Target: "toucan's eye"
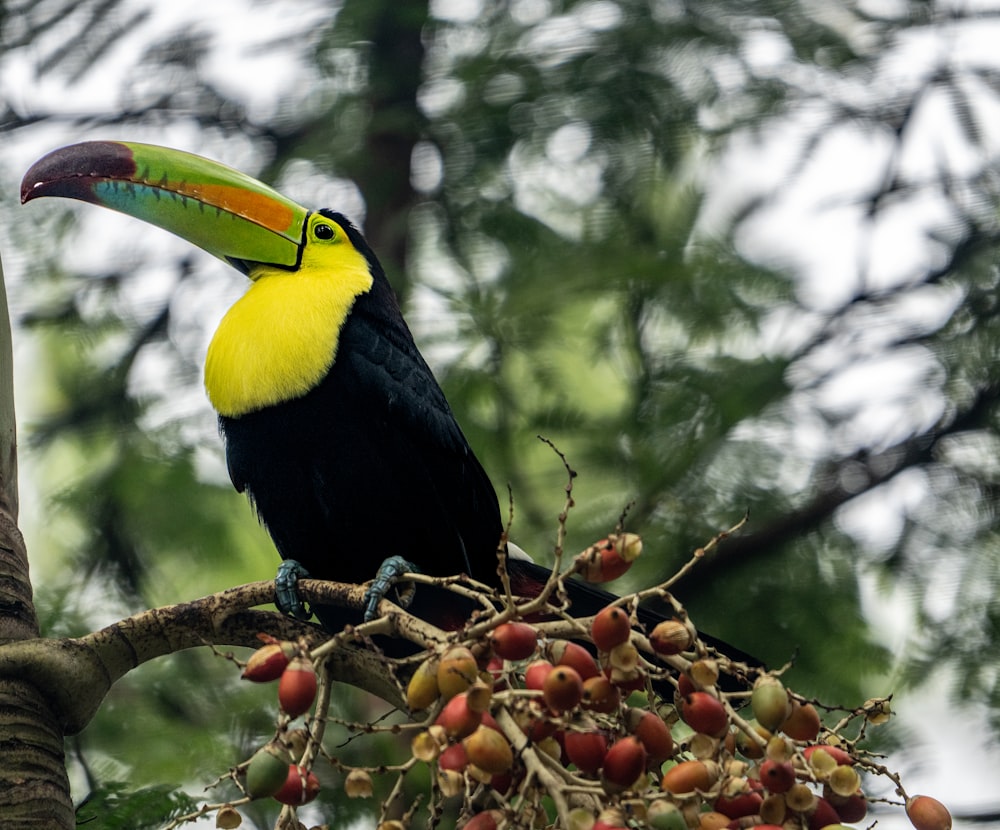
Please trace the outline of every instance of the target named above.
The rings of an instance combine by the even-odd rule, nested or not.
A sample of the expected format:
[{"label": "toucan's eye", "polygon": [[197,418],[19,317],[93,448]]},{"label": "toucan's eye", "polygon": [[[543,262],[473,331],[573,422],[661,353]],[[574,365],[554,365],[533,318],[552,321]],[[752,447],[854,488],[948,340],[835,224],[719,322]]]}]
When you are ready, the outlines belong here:
[{"label": "toucan's eye", "polygon": [[335,238],[335,232],[332,226],[328,224],[320,223],[315,226],[314,230],[314,234],[317,239],[324,240],[329,240]]}]

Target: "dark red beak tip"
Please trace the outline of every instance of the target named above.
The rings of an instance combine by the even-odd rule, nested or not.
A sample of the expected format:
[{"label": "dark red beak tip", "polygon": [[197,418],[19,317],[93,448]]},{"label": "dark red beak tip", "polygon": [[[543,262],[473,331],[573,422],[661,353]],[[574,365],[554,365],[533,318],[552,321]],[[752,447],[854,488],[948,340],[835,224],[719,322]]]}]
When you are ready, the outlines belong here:
[{"label": "dark red beak tip", "polygon": [[94,182],[109,178],[127,179],[135,175],[136,166],[132,151],[128,146],[117,142],[93,141],[80,143],[57,149],[44,156],[32,165],[22,180],[20,194],[22,204],[41,196],[59,196],[90,201],[94,200],[92,188]]}]

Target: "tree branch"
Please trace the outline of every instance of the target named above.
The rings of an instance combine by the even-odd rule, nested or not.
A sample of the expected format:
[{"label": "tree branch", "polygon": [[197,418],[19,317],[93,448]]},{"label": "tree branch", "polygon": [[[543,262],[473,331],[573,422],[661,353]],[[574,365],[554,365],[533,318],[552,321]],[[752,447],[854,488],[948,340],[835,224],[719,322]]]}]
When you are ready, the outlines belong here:
[{"label": "tree branch", "polygon": [[[113,684],[133,669],[149,660],[189,648],[208,645],[256,648],[261,644],[256,635],[263,631],[281,639],[303,640],[310,648],[331,636],[316,625],[298,621],[276,612],[249,610],[274,601],[273,581],[246,584],[188,602],[144,611],[82,637],[57,640],[34,638],[0,646],[0,683],[11,677],[30,683],[47,699],[64,734],[71,735],[83,729],[96,712]],[[393,702],[400,701],[399,689],[385,675],[380,656],[369,649],[359,647],[346,638],[328,656],[335,677]],[[364,607],[364,587],[304,579],[299,586],[303,600],[360,609]]]},{"label": "tree branch", "polygon": [[[983,428],[1000,398],[1000,385],[982,387],[968,405],[935,427],[879,453],[860,452],[837,463],[827,477],[827,484],[808,502],[798,509],[787,512],[754,532],[735,536],[727,541],[711,559],[684,580],[684,592],[696,593],[699,584],[708,584],[720,568],[750,559],[762,552],[771,551],[815,529],[830,518],[841,505],[888,482],[906,470],[934,462],[937,446],[943,438],[972,429]],[[852,486],[845,486],[843,474],[849,467],[853,467]]]}]

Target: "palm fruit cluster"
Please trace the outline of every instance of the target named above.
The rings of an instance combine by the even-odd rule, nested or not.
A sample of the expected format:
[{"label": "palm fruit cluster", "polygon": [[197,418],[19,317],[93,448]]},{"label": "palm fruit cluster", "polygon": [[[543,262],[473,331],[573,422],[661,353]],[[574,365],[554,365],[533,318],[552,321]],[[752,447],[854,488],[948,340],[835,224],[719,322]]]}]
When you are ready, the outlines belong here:
[{"label": "palm fruit cluster", "polygon": [[[413,756],[432,765],[440,792],[447,797],[466,795],[478,786],[497,793],[496,803],[463,814],[457,826],[479,830],[528,827],[591,830],[649,827],[653,830],[776,830],[819,830],[865,821],[869,809],[862,776],[884,772],[853,740],[824,728],[817,706],[787,690],[778,675],[735,663],[703,646],[688,619],[667,619],[650,632],[641,631],[624,600],[609,605],[589,620],[589,632],[572,640],[539,637],[537,628],[523,621],[503,621],[487,635],[486,646],[471,644],[428,656],[412,675],[406,695],[412,713],[430,708],[435,718],[412,742]],[[906,799],[906,811],[916,830],[950,830],[951,818],[941,803],[925,795]],[[555,812],[539,798],[544,769],[552,772],[567,794]],[[887,701],[869,701],[846,720],[882,723],[890,715]],[[380,830],[399,830],[404,826],[389,820]]]},{"label": "palm fruit cluster", "polygon": [[[786,688],[779,673],[739,663],[705,645],[681,606],[664,591],[660,593],[678,612],[649,631],[637,622],[634,596],[615,601],[590,618],[536,623],[517,618],[516,609],[497,601],[497,615],[487,624],[474,620],[464,632],[442,633],[441,644],[395,666],[394,673],[409,678],[401,692],[415,724],[408,765],[428,764],[435,780],[428,806],[433,815],[455,810],[458,828],[468,830],[649,828],[653,830],[829,830],[869,820],[866,789],[877,776],[888,776],[915,830],[950,830],[951,818],[943,804],[927,796],[908,796],[897,778],[858,745],[868,728],[889,718],[888,701],[871,701],[839,717],[835,729],[824,726],[818,706]],[[271,641],[253,655],[243,676],[253,680],[279,680],[279,701],[286,720],[308,712],[315,696],[315,673],[307,655],[295,645]],[[285,742],[271,741],[245,765],[245,791],[252,797],[274,797],[287,804],[301,804],[314,798],[319,788],[311,771],[294,763]],[[620,572],[620,551],[638,552],[638,539],[617,537],[591,546],[574,562],[575,573]],[[348,796],[371,796],[373,770],[349,770],[343,783]],[[386,815],[384,809],[377,830],[409,830],[412,816]]]}]

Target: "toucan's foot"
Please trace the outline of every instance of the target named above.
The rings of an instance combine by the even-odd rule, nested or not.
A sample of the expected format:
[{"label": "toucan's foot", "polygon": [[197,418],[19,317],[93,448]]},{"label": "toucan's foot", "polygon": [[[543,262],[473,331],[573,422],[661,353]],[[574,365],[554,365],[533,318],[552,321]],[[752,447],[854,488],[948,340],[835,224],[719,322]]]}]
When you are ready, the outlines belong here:
[{"label": "toucan's foot", "polygon": [[309,578],[309,572],[296,560],[287,559],[282,561],[278,569],[275,580],[275,603],[279,610],[283,613],[301,620],[308,620],[313,616],[311,612],[298,596],[297,584],[300,578]]},{"label": "toucan's foot", "polygon": [[[419,573],[419,569],[412,563],[400,556],[390,556],[383,561],[372,583],[365,593],[365,606],[364,621],[368,622],[378,617],[377,610],[378,605],[404,573]],[[403,608],[408,607],[415,592],[415,587],[411,585],[408,591],[399,592],[398,599]]]}]

